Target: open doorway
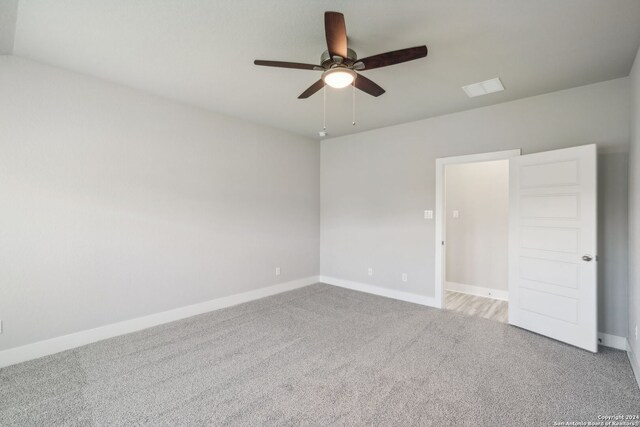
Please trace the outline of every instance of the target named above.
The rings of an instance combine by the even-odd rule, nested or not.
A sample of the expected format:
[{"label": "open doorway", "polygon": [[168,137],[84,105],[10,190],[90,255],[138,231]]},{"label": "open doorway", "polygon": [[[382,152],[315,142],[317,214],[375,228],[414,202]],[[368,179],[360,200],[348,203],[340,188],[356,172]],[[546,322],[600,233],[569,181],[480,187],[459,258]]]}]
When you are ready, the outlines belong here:
[{"label": "open doorway", "polygon": [[444,308],[505,323],[508,321],[508,242],[509,178],[509,163],[508,159],[460,163],[445,165],[444,222],[446,241],[445,247],[444,280],[445,295]]},{"label": "open doorway", "polygon": [[[597,332],[597,148],[595,144],[522,155],[516,150],[436,159],[435,261],[435,306],[446,308],[445,293],[447,278],[447,247],[449,243],[446,227],[449,213],[453,216],[453,208],[446,203],[446,169],[449,165],[509,159],[509,192],[507,264],[508,276],[508,323],[596,353],[598,347]],[[479,247],[486,252],[495,251],[491,244],[480,242]],[[458,212],[459,220],[464,213]]]},{"label": "open doorway", "polygon": [[508,277],[509,183],[509,158],[520,155],[520,149],[436,159],[436,284],[436,303],[439,307],[463,312],[467,314],[504,322],[508,322]]}]

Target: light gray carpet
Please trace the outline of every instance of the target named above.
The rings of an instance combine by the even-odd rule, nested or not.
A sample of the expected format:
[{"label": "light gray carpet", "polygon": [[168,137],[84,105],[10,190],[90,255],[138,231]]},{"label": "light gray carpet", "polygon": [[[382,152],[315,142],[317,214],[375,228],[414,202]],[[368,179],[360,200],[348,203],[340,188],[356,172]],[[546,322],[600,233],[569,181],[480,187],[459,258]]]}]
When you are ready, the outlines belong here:
[{"label": "light gray carpet", "polygon": [[550,425],[555,421],[596,421],[598,415],[640,414],[640,394],[625,353],[603,348],[595,355],[504,324],[319,284],[287,293],[142,331],[0,370],[0,425],[41,425],[331,425]]}]

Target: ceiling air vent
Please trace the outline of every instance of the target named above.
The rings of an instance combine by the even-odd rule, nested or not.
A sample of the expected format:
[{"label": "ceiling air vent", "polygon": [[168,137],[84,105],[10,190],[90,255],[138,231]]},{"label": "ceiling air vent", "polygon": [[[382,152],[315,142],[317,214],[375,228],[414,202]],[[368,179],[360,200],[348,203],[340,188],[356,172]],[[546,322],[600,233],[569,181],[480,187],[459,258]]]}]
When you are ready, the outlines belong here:
[{"label": "ceiling air vent", "polygon": [[491,79],[480,82],[467,85],[462,87],[465,93],[471,98],[488,94],[496,92],[503,91],[504,87],[498,77]]}]

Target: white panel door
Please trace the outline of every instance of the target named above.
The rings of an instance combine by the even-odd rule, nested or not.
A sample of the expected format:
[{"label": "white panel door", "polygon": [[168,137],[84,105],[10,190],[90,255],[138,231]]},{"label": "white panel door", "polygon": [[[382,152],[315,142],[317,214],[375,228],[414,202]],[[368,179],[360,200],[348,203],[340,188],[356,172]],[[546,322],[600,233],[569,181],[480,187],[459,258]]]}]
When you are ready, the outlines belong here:
[{"label": "white panel door", "polygon": [[514,157],[510,161],[509,302],[509,323],[593,352],[597,352],[597,207],[596,145],[577,147]]}]

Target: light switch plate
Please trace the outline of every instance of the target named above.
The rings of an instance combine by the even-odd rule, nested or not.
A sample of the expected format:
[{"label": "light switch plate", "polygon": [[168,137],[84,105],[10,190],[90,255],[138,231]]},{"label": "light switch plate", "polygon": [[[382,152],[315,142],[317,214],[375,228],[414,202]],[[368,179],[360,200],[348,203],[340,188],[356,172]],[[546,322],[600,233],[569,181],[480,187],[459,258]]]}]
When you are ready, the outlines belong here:
[{"label": "light switch plate", "polygon": [[452,214],[453,218],[459,218],[460,214],[458,210],[453,210],[453,213]]},{"label": "light switch plate", "polygon": [[433,219],[433,210],[425,210],[424,213],[424,219]]}]

